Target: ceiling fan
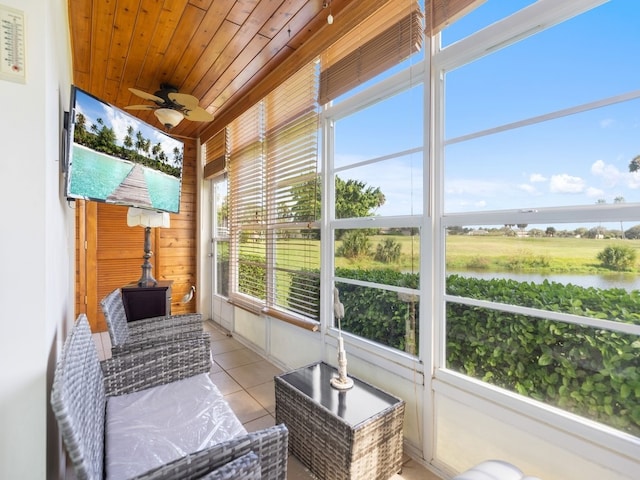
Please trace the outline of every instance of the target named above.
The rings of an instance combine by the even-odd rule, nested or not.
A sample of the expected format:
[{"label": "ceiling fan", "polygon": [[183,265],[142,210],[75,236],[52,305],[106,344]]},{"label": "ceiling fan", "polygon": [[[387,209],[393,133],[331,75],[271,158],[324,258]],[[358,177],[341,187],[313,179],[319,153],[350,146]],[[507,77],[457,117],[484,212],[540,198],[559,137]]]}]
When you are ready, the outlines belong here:
[{"label": "ceiling fan", "polygon": [[204,122],[208,122],[213,120],[213,116],[199,105],[199,100],[195,97],[188,94],[180,93],[176,87],[166,83],[162,83],[159,90],[152,94],[140,90],[135,88],[128,88],[132,93],[144,99],[153,101],[156,105],[134,105],[126,106],[125,109],[132,110],[154,110],[155,116],[168,130],[178,125],[183,118],[193,121]]}]

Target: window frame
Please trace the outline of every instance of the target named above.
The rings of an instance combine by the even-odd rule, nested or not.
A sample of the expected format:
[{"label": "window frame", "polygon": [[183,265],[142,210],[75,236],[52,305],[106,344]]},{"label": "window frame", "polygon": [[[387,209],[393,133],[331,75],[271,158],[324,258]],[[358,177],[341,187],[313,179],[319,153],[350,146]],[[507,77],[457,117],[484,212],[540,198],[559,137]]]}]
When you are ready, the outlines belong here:
[{"label": "window frame", "polygon": [[[211,237],[212,249],[211,253],[212,259],[212,290],[214,295],[228,300],[228,295],[226,295],[220,290],[224,288],[219,283],[219,267],[218,256],[220,249],[220,243],[227,243],[227,252],[230,252],[230,242],[229,227],[220,227],[218,223],[218,201],[219,197],[217,194],[221,184],[227,181],[227,203],[228,201],[228,182],[227,173],[224,172],[209,179],[211,187],[212,220],[211,221]],[[229,282],[227,277],[227,283],[226,288],[228,293],[229,286]],[[227,270],[227,275],[231,274],[228,265]],[[230,257],[226,262],[230,263]],[[224,233],[226,230],[226,236]]]},{"label": "window frame", "polygon": [[[632,458],[636,456],[640,439],[614,428],[567,411],[500,388],[446,368],[446,302],[459,300],[446,294],[446,229],[453,226],[519,224],[552,224],[605,221],[610,222],[614,212],[616,221],[639,221],[638,204],[587,205],[529,209],[509,209],[494,211],[451,213],[444,212],[444,165],[446,145],[493,133],[496,129],[477,132],[458,138],[445,139],[444,129],[446,73],[481,58],[495,50],[515,43],[524,38],[564,22],[606,2],[602,0],[580,0],[559,5],[547,0],[539,1],[479,31],[441,49],[437,49],[431,59],[432,65],[433,104],[431,113],[434,119],[431,146],[435,160],[433,164],[434,224],[434,277],[433,288],[434,300],[433,317],[440,319],[435,324],[434,358],[432,387],[435,393],[451,396],[462,390],[476,397],[499,415],[502,407],[516,411],[538,422],[542,421],[560,428],[569,434],[617,451]],[[517,128],[531,122],[543,121],[623,100],[630,100],[634,95],[623,94],[616,98],[602,99],[586,105],[580,105],[501,127],[505,129]],[[574,323],[580,323],[570,315],[535,310],[536,316]],[[491,307],[518,313],[534,313],[530,308],[488,302]],[[640,335],[640,325],[616,324],[614,329]],[[585,317],[583,323],[593,323],[593,319]],[[440,33],[435,38],[436,44],[440,43]]]},{"label": "window frame", "polygon": [[[337,121],[382,101],[388,100],[420,84],[428,85],[426,62],[420,61],[338,102],[325,105],[322,116],[323,130],[323,143],[325,150],[323,157],[324,185],[327,201],[322,202],[323,233],[323,263],[331,274],[323,276],[326,287],[324,291],[332,292],[336,282],[361,285],[368,287],[419,295],[421,304],[430,304],[430,280],[428,275],[420,274],[420,285],[417,290],[374,283],[355,281],[335,275],[335,231],[341,229],[366,229],[374,226],[380,228],[416,228],[421,230],[420,237],[421,248],[420,261],[420,272],[426,272],[431,260],[424,249],[425,241],[429,243],[430,233],[424,227],[424,218],[429,214],[426,207],[421,214],[389,216],[374,216],[339,219],[335,218],[335,175],[362,165],[378,162],[382,159],[394,157],[402,153],[422,151],[423,165],[423,201],[427,203],[429,180],[427,138],[423,136],[423,146],[400,152],[394,152],[383,157],[370,159],[345,166],[334,167],[334,125]],[[424,346],[430,337],[431,321],[427,312],[420,309],[420,332],[418,341],[419,355],[415,356],[346,331],[340,332],[331,314],[325,317],[327,335],[334,343],[342,335],[345,344],[358,349],[360,356],[367,361],[380,365],[402,377],[413,381],[417,379],[422,383],[431,362],[430,354]],[[427,109],[428,99],[426,90],[423,96],[423,109],[425,132],[428,124]],[[328,303],[332,302],[332,293],[327,293]],[[425,49],[428,49],[429,39],[425,38]]]}]

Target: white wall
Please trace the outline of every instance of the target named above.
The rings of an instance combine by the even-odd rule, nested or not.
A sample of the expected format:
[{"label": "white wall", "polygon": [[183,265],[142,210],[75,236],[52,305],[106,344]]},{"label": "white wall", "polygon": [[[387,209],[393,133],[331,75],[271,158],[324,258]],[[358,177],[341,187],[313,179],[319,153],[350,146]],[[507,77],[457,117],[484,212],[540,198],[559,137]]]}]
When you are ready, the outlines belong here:
[{"label": "white wall", "polygon": [[444,470],[455,472],[463,471],[484,460],[491,458],[500,458],[515,464],[528,474],[546,480],[630,480],[638,477],[640,466],[638,462],[638,449],[634,452],[619,441],[624,436],[612,431],[610,441],[604,441],[608,449],[596,445],[586,428],[583,436],[574,428],[571,433],[564,429],[561,421],[548,419],[532,410],[528,412],[526,406],[514,404],[509,409],[509,401],[501,402],[471,394],[450,384],[437,382],[434,417],[436,425],[435,453],[436,463]]},{"label": "white wall", "polygon": [[0,159],[0,204],[2,208],[2,231],[0,237],[0,300],[3,332],[0,336],[0,471],[0,478],[31,479],[56,477],[58,453],[57,436],[48,434],[48,425],[51,421],[49,405],[49,390],[59,343],[59,331],[65,330],[73,314],[73,273],[72,262],[73,236],[73,216],[60,194],[59,141],[60,106],[68,106],[70,71],[66,2],[62,0],[3,0],[2,4],[24,12],[26,28],[26,84],[0,80],[0,129],[2,140]]}]

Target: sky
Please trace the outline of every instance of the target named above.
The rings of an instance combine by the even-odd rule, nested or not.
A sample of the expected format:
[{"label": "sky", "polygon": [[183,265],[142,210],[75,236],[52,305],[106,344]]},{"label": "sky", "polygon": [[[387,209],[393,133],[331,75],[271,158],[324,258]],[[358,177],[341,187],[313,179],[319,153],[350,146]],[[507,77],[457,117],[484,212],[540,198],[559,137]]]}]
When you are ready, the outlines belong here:
[{"label": "sky", "polygon": [[[556,119],[463,142],[456,142],[457,137],[626,94],[640,95],[640,0],[612,0],[593,10],[448,73],[446,79],[445,139],[452,143],[445,148],[445,211],[450,212],[475,211],[594,204],[602,200],[611,204],[619,196],[627,202],[640,202],[640,174],[629,172],[628,163],[640,153],[640,98]],[[368,111],[337,122],[336,166],[375,157],[421,145],[422,120],[419,115],[423,96],[416,89],[391,102],[371,107]],[[422,176],[420,153],[403,158],[338,173],[342,178],[357,178],[380,188],[388,201],[377,213],[381,215],[421,214]],[[443,32],[443,45],[449,44],[533,2],[529,0],[490,0]]]},{"label": "sky", "polygon": [[140,130],[144,137],[151,140],[152,145],[160,143],[165,154],[170,163],[175,159],[173,151],[176,146],[182,151],[183,149],[183,142],[172,138],[157,128],[153,127],[131,115],[105,102],[99,101],[94,97],[78,89],[76,94],[77,98],[75,108],[77,113],[82,113],[86,118],[86,128],[89,130],[92,124],[97,124],[97,119],[101,118],[105,125],[109,126],[113,129],[117,139],[117,143],[121,146],[125,136],[127,135],[127,129],[130,124],[134,127],[134,136]]}]

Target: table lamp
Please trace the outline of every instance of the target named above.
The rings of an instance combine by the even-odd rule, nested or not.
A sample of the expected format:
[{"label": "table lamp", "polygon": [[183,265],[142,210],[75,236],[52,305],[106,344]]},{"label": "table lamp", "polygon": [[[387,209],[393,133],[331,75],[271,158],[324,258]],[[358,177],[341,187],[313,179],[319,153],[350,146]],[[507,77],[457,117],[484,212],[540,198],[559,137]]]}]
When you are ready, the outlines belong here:
[{"label": "table lamp", "polygon": [[145,228],[144,245],[144,261],[141,266],[142,270],[142,275],[138,281],[138,286],[153,286],[157,285],[157,281],[153,277],[151,273],[152,266],[149,260],[152,256],[151,247],[151,228],[156,227],[168,228],[170,225],[170,220],[169,213],[133,207],[130,207],[127,214],[127,225],[131,227],[136,226],[141,226]]}]

